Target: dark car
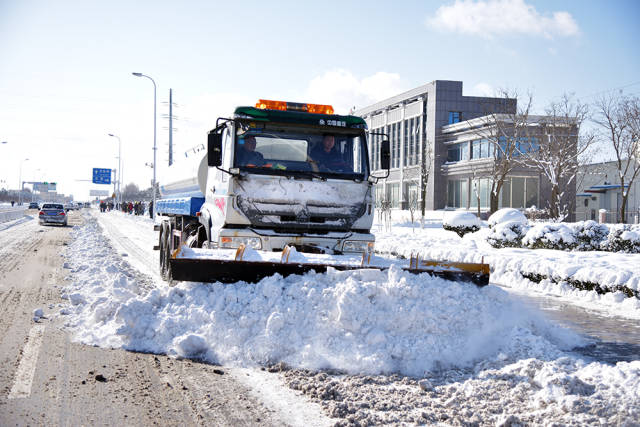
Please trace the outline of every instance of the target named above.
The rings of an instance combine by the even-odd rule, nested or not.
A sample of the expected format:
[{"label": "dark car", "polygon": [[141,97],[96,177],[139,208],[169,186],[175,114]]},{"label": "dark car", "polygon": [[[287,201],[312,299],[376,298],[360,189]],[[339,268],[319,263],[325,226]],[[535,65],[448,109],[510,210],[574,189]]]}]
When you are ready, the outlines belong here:
[{"label": "dark car", "polygon": [[37,202],[30,202],[28,208],[29,209],[37,209],[39,210],[40,208]]},{"label": "dark car", "polygon": [[42,225],[50,223],[60,224],[67,227],[67,215],[63,205],[59,203],[44,203],[39,214],[39,223]]}]

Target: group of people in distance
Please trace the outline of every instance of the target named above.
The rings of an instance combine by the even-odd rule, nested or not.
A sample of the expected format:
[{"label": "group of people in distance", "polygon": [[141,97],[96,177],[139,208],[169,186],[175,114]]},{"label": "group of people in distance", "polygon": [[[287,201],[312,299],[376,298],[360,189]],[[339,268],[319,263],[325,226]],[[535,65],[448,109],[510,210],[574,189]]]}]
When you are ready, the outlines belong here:
[{"label": "group of people in distance", "polygon": [[[335,137],[331,135],[324,135],[321,144],[317,144],[311,152],[309,161],[317,166],[320,171],[346,171],[348,168],[346,163],[335,146]],[[265,161],[263,156],[260,152],[256,151],[256,139],[254,135],[249,135],[244,138],[244,143],[238,151],[238,160],[237,164],[241,166],[260,167],[265,165]]]}]

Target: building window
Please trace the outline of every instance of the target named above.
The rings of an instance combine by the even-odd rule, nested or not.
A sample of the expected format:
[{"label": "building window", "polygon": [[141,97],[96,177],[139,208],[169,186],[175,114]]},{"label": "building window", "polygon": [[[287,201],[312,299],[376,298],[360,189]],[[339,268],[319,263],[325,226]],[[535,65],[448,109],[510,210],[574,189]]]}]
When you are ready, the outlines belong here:
[{"label": "building window", "polygon": [[449,146],[447,154],[447,162],[454,162],[461,161],[469,159],[469,142],[465,142]]},{"label": "building window", "polygon": [[500,136],[498,139],[499,148],[497,157],[502,158],[504,153],[509,153],[511,150],[511,157],[517,157],[523,154],[539,151],[539,139],[534,137],[528,137],[508,138],[504,136]]},{"label": "building window", "polygon": [[396,149],[395,156],[394,167],[398,168],[402,165],[400,164],[401,144],[401,123],[399,122],[395,124],[395,135],[394,137],[396,141]]},{"label": "building window", "polygon": [[391,202],[391,208],[399,208],[400,206],[400,185],[399,183],[395,183],[393,184],[387,184],[387,200]]},{"label": "building window", "polygon": [[477,208],[479,203],[481,209],[488,209],[490,200],[489,196],[491,184],[490,179],[486,178],[482,178],[480,179],[476,179],[472,181],[471,185],[470,204],[470,208]]},{"label": "building window", "polygon": [[398,141],[396,135],[396,127],[397,127],[395,123],[394,123],[389,126],[390,141],[391,151],[391,167],[393,168],[397,167],[396,164],[397,157],[396,148]]},{"label": "building window", "polygon": [[454,208],[466,208],[468,203],[468,185],[467,180],[448,180],[448,191],[447,195],[448,197],[448,201],[447,206]]},{"label": "building window", "polygon": [[448,114],[448,124],[452,124],[460,122],[462,119],[462,113],[460,112],[451,112],[451,110]]},{"label": "building window", "polygon": [[408,164],[409,158],[409,123],[408,119],[403,121],[404,124],[403,129],[404,127],[403,137],[404,155],[403,162],[403,166],[407,166],[409,163]]},{"label": "building window", "polygon": [[501,191],[500,202],[500,207],[509,207],[521,209],[525,208],[529,208],[533,206],[539,206],[539,179],[535,177],[512,177],[506,179],[503,184]]},{"label": "building window", "polygon": [[404,194],[406,199],[406,201],[408,209],[412,205],[417,208],[419,205],[419,195],[418,186],[417,182],[406,182],[405,185],[405,190]]},{"label": "building window", "polygon": [[380,208],[380,204],[384,199],[384,194],[385,196],[384,189],[384,184],[380,184],[375,186],[375,203],[377,208]]},{"label": "building window", "polygon": [[538,178],[526,178],[525,183],[525,207],[529,208],[533,206],[539,206],[538,199]]},{"label": "building window", "polygon": [[493,147],[489,140],[485,139],[472,141],[471,156],[472,159],[488,158],[493,156]]}]

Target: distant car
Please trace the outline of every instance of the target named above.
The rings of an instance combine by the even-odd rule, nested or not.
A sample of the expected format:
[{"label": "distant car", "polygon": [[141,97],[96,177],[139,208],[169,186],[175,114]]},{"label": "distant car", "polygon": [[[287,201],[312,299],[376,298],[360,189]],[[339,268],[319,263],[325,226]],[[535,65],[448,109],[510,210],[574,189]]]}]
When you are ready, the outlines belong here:
[{"label": "distant car", "polygon": [[39,213],[39,223],[42,225],[51,223],[58,224],[62,224],[63,226],[67,226],[67,215],[63,205],[58,203],[44,203]]},{"label": "distant car", "polygon": [[67,211],[75,209],[75,205],[71,202],[67,202],[69,203],[65,203],[63,208],[64,208],[65,211]]},{"label": "distant car", "polygon": [[30,202],[28,208],[29,209],[37,209],[39,210],[40,208],[37,202]]}]

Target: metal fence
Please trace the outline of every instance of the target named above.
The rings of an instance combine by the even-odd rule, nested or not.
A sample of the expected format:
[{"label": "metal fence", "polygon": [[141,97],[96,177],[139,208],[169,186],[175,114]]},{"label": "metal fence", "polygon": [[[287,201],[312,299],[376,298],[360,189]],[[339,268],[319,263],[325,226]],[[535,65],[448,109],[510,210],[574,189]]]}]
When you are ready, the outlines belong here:
[{"label": "metal fence", "polygon": [[[636,224],[640,223],[640,211],[636,210],[634,211],[625,211],[625,217],[626,221],[622,221],[622,217],[620,211],[606,211],[604,214],[604,223],[614,224],[619,223]],[[593,220],[600,221],[600,213],[597,209],[593,211],[586,211],[575,212],[575,217],[576,221]]]}]

